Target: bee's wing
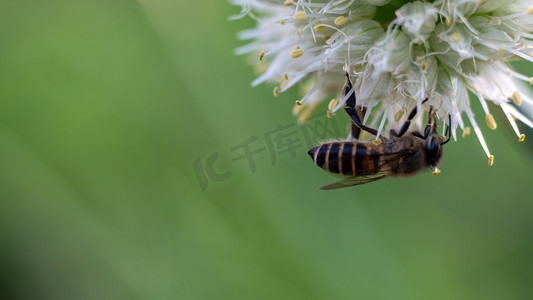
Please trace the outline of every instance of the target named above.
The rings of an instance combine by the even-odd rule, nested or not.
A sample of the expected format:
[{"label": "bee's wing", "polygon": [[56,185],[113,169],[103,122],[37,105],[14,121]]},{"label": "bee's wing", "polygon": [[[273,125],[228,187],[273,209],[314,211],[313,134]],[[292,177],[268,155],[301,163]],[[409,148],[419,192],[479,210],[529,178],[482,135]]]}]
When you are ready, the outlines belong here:
[{"label": "bee's wing", "polygon": [[390,174],[380,173],[376,174],[367,176],[358,176],[346,178],[334,183],[319,187],[318,189],[323,190],[329,190],[347,187],[357,185],[368,183],[385,178],[390,176]]}]

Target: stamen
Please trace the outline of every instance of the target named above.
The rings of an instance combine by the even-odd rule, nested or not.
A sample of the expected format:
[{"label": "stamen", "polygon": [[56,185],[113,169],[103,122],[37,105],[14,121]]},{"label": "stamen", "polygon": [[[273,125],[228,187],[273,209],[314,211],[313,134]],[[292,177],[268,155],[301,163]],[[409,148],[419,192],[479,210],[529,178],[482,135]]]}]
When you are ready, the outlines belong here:
[{"label": "stamen", "polygon": [[518,142],[523,142],[525,139],[525,134],[521,134],[518,140]]},{"label": "stamen", "polygon": [[471,131],[470,128],[471,127],[466,126],[468,127],[465,127],[462,134],[462,138],[465,138],[469,136]]},{"label": "stamen", "polygon": [[486,122],[489,128],[493,130],[497,129],[497,125],[492,114],[488,114],[487,116],[486,114]]},{"label": "stamen", "polygon": [[289,80],[289,77],[287,73],[283,73],[285,74],[283,76],[285,80]]},{"label": "stamen", "polygon": [[280,95],[280,90],[278,86],[274,87],[273,93],[275,97],[279,97]]},{"label": "stamen", "polygon": [[302,20],[306,20],[307,18],[307,17],[304,11],[296,11],[298,12],[294,13],[293,18],[295,20],[301,21]]},{"label": "stamen", "polygon": [[488,165],[491,166],[493,165],[494,159],[494,155],[490,155],[489,159],[488,160]]},{"label": "stamen", "polygon": [[426,71],[427,69],[427,65],[426,61],[424,61],[421,63],[421,67],[420,67],[422,71]]},{"label": "stamen", "polygon": [[337,106],[339,102],[339,100],[335,99],[335,98],[331,100],[328,105],[328,109],[329,111],[333,111],[336,106]]},{"label": "stamen", "polygon": [[470,110],[466,110],[466,113],[472,125],[477,137],[481,144],[483,149],[487,155],[487,157],[490,157],[491,154],[490,153],[488,147],[480,129],[477,124],[475,120],[471,111]]},{"label": "stamen", "polygon": [[290,6],[294,5],[294,1],[290,0],[288,0],[284,2],[285,7],[286,6]]},{"label": "stamen", "polygon": [[436,167],[433,173],[432,171],[432,176],[438,176],[436,175],[440,174],[441,170],[437,168]]},{"label": "stamen", "polygon": [[340,16],[338,17],[334,20],[334,24],[338,26],[344,25],[348,20],[348,18],[344,16]]},{"label": "stamen", "polygon": [[521,94],[517,91],[515,91],[514,93],[513,91],[512,97],[515,104],[519,106],[522,104],[522,98]]},{"label": "stamen", "polygon": [[394,116],[394,118],[395,122],[399,122],[404,113],[404,111],[403,110],[399,110]]},{"label": "stamen", "polygon": [[530,6],[528,9],[528,13],[529,15],[533,15],[533,6]]},{"label": "stamen", "polygon": [[315,32],[319,33],[320,32],[324,31],[327,27],[326,26],[322,26],[322,24],[320,24],[314,27]]},{"label": "stamen", "polygon": [[327,113],[327,117],[329,118],[333,118],[334,114],[330,111],[328,109]]},{"label": "stamen", "polygon": [[264,55],[265,57],[265,52],[263,51],[261,51],[259,55],[259,61],[263,61]]},{"label": "stamen", "polygon": [[531,77],[530,80],[530,85],[533,85],[533,77]]},{"label": "stamen", "polygon": [[282,25],[285,25],[286,24],[284,20],[282,19],[278,22]]},{"label": "stamen", "polygon": [[382,142],[382,140],[378,138],[379,139],[376,139],[372,140],[372,144],[376,146],[380,145]]},{"label": "stamen", "polygon": [[301,106],[302,104],[303,103],[299,100],[296,100],[295,103],[296,105]]}]

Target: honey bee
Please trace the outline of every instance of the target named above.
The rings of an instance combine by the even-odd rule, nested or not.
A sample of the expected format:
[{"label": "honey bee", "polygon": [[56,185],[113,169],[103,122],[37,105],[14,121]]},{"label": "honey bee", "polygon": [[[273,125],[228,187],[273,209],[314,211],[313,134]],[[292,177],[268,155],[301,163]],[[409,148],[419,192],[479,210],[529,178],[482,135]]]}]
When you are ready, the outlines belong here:
[{"label": "honey bee", "polygon": [[[437,168],[441,161],[443,152],[442,146],[450,140],[451,130],[450,131],[451,119],[450,115],[446,133],[447,139],[445,140],[436,132],[437,124],[431,107],[428,113],[427,122],[423,134],[418,131],[408,131],[411,122],[417,113],[417,106],[411,111],[398,133],[392,128],[389,139],[380,135],[381,144],[358,140],[361,129],[375,136],[379,135],[377,130],[363,125],[355,107],[356,103],[355,93],[352,93],[346,102],[345,110],[352,120],[352,141],[337,141],[324,143],[311,149],[308,153],[318,166],[331,173],[343,175],[344,179],[334,183],[320,187],[319,189],[328,190],[368,183],[388,177],[398,177],[402,178],[413,176],[430,167]],[[345,95],[353,88],[348,74],[346,74],[347,82],[345,89]],[[427,97],[422,103],[427,102]]]}]

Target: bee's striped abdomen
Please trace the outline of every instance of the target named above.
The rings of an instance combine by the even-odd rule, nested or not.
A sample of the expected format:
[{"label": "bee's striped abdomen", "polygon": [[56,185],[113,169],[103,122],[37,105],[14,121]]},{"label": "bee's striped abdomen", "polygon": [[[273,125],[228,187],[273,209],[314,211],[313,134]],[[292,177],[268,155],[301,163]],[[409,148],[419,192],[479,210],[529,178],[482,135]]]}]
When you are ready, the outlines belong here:
[{"label": "bee's striped abdomen", "polygon": [[378,172],[379,166],[380,156],[378,152],[374,150],[372,146],[361,143],[345,141],[347,142],[335,142],[322,144],[312,149],[308,152],[316,164],[325,170],[332,173],[355,176],[370,175]]}]

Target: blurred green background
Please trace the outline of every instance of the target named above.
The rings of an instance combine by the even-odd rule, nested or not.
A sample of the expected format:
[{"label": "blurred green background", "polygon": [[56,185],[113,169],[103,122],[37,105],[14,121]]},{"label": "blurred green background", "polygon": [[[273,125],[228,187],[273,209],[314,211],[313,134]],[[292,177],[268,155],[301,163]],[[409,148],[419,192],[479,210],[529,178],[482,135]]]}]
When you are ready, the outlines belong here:
[{"label": "blurred green background", "polygon": [[[533,206],[531,194],[532,159],[531,144],[519,143],[501,117],[499,130],[491,131],[480,121],[496,163],[491,168],[475,136],[446,145],[440,176],[432,177],[429,173],[407,180],[386,180],[354,188],[322,192],[315,188],[335,180],[312,163],[303,144],[295,154],[279,152],[273,165],[264,136],[281,124],[302,135],[290,111],[297,95],[295,91],[274,99],[270,85],[249,86],[255,75],[243,57],[234,57],[232,50],[243,43],[235,38],[237,31],[254,26],[250,19],[228,22],[227,17],[240,11],[225,1],[144,0],[57,0],[35,1],[0,1],[0,280],[0,299],[530,299],[533,295]],[[243,152],[231,149],[255,136],[251,149],[266,148],[253,156],[256,169],[254,173],[245,159],[232,161]],[[203,165],[213,153],[220,155],[213,166],[217,173],[231,172],[226,179],[214,180],[194,166]]]}]

